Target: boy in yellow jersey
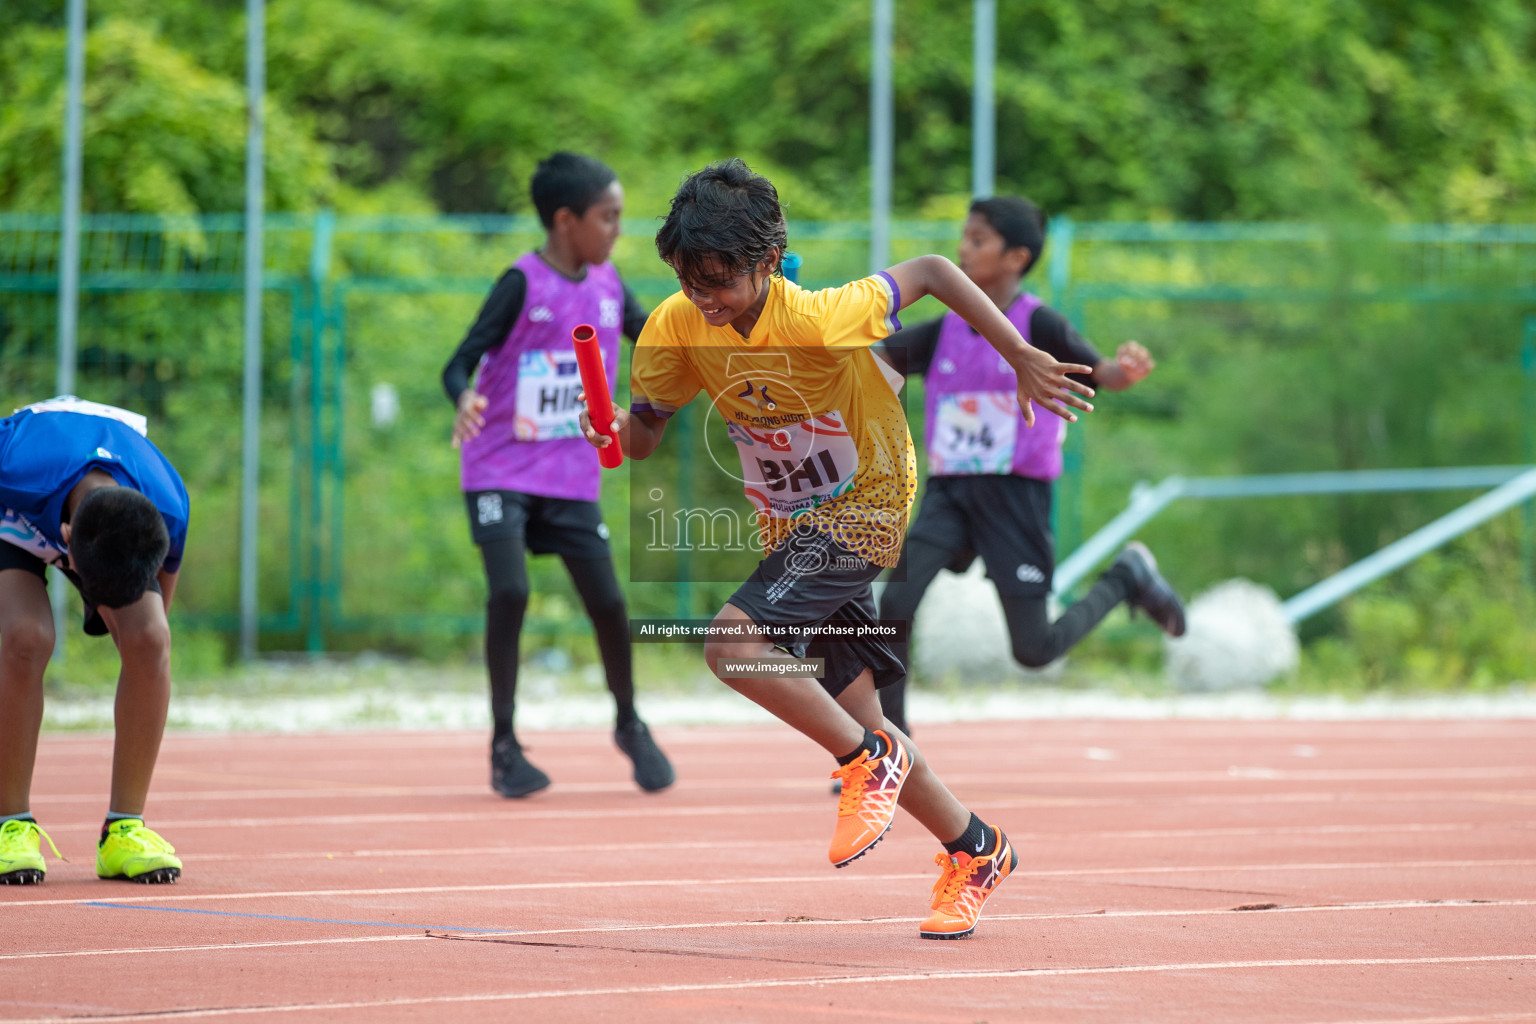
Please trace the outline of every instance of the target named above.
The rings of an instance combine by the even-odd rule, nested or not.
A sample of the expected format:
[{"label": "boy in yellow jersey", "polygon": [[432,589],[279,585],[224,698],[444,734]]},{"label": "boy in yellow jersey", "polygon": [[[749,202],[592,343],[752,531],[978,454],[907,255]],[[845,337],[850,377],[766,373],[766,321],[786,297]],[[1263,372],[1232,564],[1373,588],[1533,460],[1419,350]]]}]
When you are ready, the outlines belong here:
[{"label": "boy in yellow jersey", "polygon": [[[1070,420],[1092,390],[1066,376],[1089,371],[1029,347],[985,294],[943,256],[919,257],[843,287],[811,292],[786,281],[777,273],[788,235],[775,187],[737,159],[706,167],[684,181],[657,236],[658,251],[683,286],[652,313],[634,351],[629,414],[615,406],[615,424],[624,454],[642,460],[657,448],[670,415],[702,393],[723,417],[741,458],[741,480],[756,509],[766,557],[716,616],[704,656],[721,680],[822,746],[839,764],[832,777],[843,784],[829,859],[839,868],[865,854],[887,832],[899,804],[944,844],[930,915],[919,928],[923,938],[960,938],[972,934],[984,902],[1018,862],[1002,830],[981,821],[951,794],[905,735],[883,718],[876,689],[902,679],[902,664],[876,627],[871,583],[897,560],[916,486],[915,461],[903,409],[869,347],[898,329],[898,310],[925,295],[934,295],[976,327],[1015,369],[1027,418],[1030,399]],[[785,657],[821,662],[821,675],[741,677],[739,665]],[[595,446],[611,443],[583,417],[584,432]]]}]

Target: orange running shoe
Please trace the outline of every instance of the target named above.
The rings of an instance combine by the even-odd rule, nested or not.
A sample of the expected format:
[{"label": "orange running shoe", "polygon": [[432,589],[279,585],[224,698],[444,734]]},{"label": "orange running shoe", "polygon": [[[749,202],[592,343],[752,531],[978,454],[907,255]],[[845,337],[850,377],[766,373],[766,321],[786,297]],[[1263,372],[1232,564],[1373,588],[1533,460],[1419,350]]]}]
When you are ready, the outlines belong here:
[{"label": "orange running shoe", "polygon": [[959,939],[972,935],[984,904],[1000,883],[1012,873],[1018,861],[1016,852],[1000,829],[993,827],[997,842],[993,853],[985,856],[973,856],[963,851],[955,854],[941,853],[934,859],[943,871],[933,890],[932,914],[920,925],[920,937],[927,939]]},{"label": "orange running shoe", "polygon": [[884,757],[874,760],[867,750],[852,762],[836,769],[830,777],[841,784],[836,828],[829,852],[830,860],[835,867],[842,867],[863,855],[884,836],[890,827],[896,811],[899,794],[911,768],[911,756],[900,742],[893,740],[884,730],[875,730],[887,747]]}]

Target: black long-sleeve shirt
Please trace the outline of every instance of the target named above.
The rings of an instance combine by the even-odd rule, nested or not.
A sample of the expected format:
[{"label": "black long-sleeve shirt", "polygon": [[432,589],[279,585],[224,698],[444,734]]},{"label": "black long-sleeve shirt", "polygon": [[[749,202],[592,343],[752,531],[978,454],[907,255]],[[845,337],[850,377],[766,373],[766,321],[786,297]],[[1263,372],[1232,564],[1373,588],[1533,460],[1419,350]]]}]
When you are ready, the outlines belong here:
[{"label": "black long-sleeve shirt", "polygon": [[[522,270],[512,267],[502,274],[489,293],[474,323],[444,368],[441,379],[446,392],[456,408],[462,392],[469,387],[471,379],[484,354],[506,340],[523,308],[527,291],[527,278]],[[632,342],[637,340],[649,314],[626,285],[624,287],[623,332]]]}]

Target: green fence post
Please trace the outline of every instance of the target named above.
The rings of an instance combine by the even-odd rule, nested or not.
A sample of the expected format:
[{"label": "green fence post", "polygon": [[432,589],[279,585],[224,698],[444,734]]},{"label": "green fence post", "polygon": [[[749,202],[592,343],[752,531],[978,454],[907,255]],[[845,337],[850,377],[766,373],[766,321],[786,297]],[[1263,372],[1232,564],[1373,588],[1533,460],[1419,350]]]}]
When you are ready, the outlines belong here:
[{"label": "green fence post", "polygon": [[302,498],[304,471],[301,440],[303,432],[303,379],[302,368],[305,364],[304,332],[309,313],[305,306],[306,289],[301,280],[294,283],[291,290],[291,327],[290,350],[291,368],[289,402],[291,456],[289,518],[289,600],[287,616],[291,623],[287,630],[296,632],[302,628],[306,587],[303,553],[303,511]]},{"label": "green fence post", "polygon": [[1052,220],[1050,229],[1051,245],[1051,256],[1048,268],[1048,277],[1051,287],[1053,302],[1063,308],[1067,303],[1067,292],[1071,285],[1071,259],[1075,236],[1075,224],[1070,216],[1062,215]]},{"label": "green fence post", "polygon": [[[1068,430],[1063,453],[1063,472],[1057,486],[1058,501],[1052,503],[1052,528],[1057,538],[1057,550],[1073,550],[1081,543],[1083,535],[1082,493],[1083,487],[1084,424],[1080,421],[1076,428]],[[1075,236],[1075,224],[1069,216],[1063,215],[1051,221],[1051,251],[1048,269],[1053,304],[1081,331],[1083,315],[1082,303],[1072,291],[1071,266]]]},{"label": "green fence post", "polygon": [[345,629],[341,604],[345,497],[344,489],[345,473],[343,454],[344,418],[345,414],[346,354],[345,310],[347,293],[344,285],[339,284],[333,291],[331,307],[327,312],[328,323],[332,326],[334,336],[332,356],[333,376],[332,429],[328,448],[331,472],[331,520],[329,546],[329,569],[325,586],[325,601],[328,618],[337,629]]},{"label": "green fence post", "polygon": [[[1521,362],[1524,380],[1523,392],[1524,460],[1527,465],[1536,465],[1536,314],[1525,317],[1521,353]],[[1527,590],[1536,590],[1536,500],[1525,503],[1521,537],[1522,580]]]},{"label": "green fence post", "polygon": [[305,649],[313,655],[324,651],[322,596],[324,583],[323,544],[324,406],[324,383],[325,371],[324,348],[326,317],[324,301],[324,282],[329,271],[335,222],[334,212],[323,209],[316,217],[309,271],[311,299],[310,316],[311,343],[309,364],[311,401],[310,510],[309,521],[309,571]]}]

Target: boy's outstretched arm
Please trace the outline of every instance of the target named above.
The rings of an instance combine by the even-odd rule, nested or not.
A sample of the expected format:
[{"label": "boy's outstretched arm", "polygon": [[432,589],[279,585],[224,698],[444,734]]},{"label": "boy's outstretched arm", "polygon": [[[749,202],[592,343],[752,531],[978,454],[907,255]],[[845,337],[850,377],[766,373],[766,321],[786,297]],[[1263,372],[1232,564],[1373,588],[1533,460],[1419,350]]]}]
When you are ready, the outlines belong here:
[{"label": "boy's outstretched arm", "polygon": [[902,308],[929,294],[936,297],[974,328],[1000,353],[1017,375],[1021,409],[1027,425],[1034,425],[1031,400],[1073,423],[1078,419],[1068,406],[1090,412],[1093,407],[1084,398],[1094,396],[1093,388],[1068,378],[1068,374],[1090,375],[1095,368],[1079,364],[1061,363],[1049,354],[1026,343],[996,304],[952,262],[943,256],[926,255],[892,266],[887,272],[898,286]]},{"label": "boy's outstretched arm", "polygon": [[[659,446],[667,421],[651,412],[629,412],[614,403],[613,427],[619,438],[621,449],[626,457],[635,460],[644,460]],[[580,414],[579,422],[584,437],[595,447],[600,449],[612,443],[609,437],[596,431],[593,427],[585,405],[586,395],[583,391],[577,396],[584,406]]]}]

